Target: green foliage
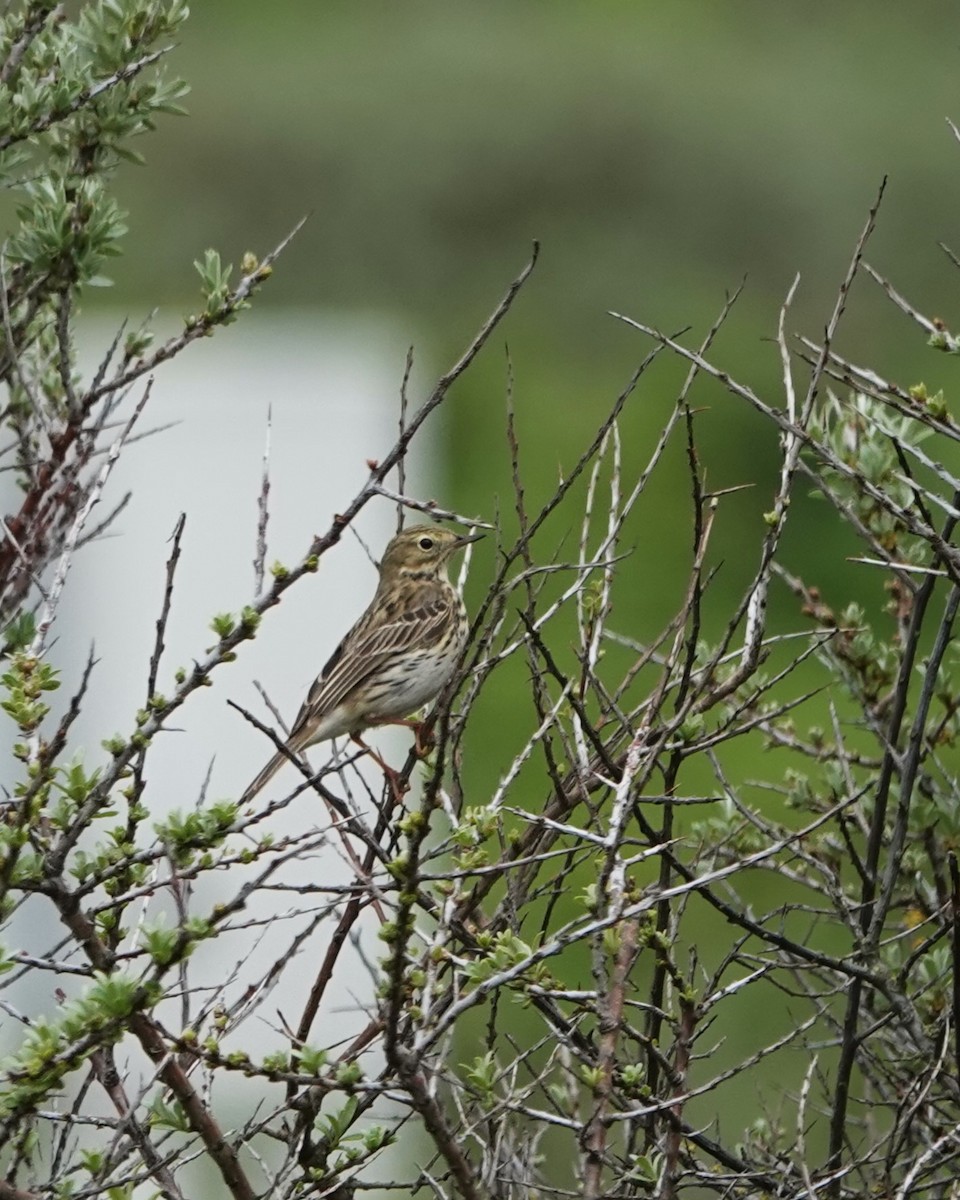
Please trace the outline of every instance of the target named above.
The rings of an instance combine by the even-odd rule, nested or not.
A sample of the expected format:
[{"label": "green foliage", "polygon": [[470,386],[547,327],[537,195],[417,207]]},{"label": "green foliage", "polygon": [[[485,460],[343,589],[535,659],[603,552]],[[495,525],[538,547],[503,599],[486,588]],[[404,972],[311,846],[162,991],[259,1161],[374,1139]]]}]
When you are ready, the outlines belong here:
[{"label": "green foliage", "polygon": [[478,944],[483,952],[482,956],[464,966],[464,976],[470,983],[479,984],[502,972],[524,963],[534,953],[530,946],[511,931],[506,930],[494,935],[481,935],[478,939]]},{"label": "green foliage", "polygon": [[91,1049],[117,1041],[124,1035],[126,1018],[156,997],[156,993],[131,977],[116,973],[108,975],[97,973],[93,982],[82,996],[64,1005],[57,1020],[38,1018],[31,1025],[16,1054],[4,1061],[2,1075],[6,1086],[0,1097],[0,1116],[5,1117],[28,1110],[51,1091],[57,1089],[68,1074],[83,1065]]},{"label": "green foliage", "polygon": [[229,279],[232,272],[232,266],[222,267],[219,252],[208,248],[203,259],[196,261],[194,265],[200,276],[203,296],[205,304],[204,315],[207,319],[213,319],[222,312],[230,294]]},{"label": "green foliage", "polygon": [[299,1064],[302,1071],[309,1075],[318,1075],[327,1062],[327,1053],[324,1049],[306,1045],[299,1051]]},{"label": "green foliage", "polygon": [[253,636],[261,623],[262,615],[251,606],[247,605],[241,610],[240,619],[241,626],[244,632],[248,637]]},{"label": "green foliage", "polygon": [[263,1058],[262,1067],[265,1072],[287,1072],[290,1068],[290,1055],[285,1051],[278,1051],[267,1055]]},{"label": "green foliage", "polygon": [[228,801],[218,801],[204,808],[183,813],[174,810],[165,820],[155,823],[154,827],[158,838],[162,841],[177,864],[182,867],[194,862],[198,851],[208,851],[221,846],[237,820],[238,808],[236,804]]},{"label": "green foliage", "polygon": [[91,789],[95,786],[100,775],[100,769],[96,768],[87,775],[82,762],[78,760],[66,767],[59,768],[55,785],[63,793],[64,797],[75,805],[81,804],[87,797]]},{"label": "green foliage", "polygon": [[[113,0],[84,6],[77,21],[51,21],[31,40],[18,68],[16,89],[0,89],[0,145],[6,152],[0,163],[0,174],[22,197],[17,213],[21,226],[8,242],[7,257],[25,273],[52,286],[92,283],[126,231],[118,206],[106,190],[106,179],[122,158],[136,158],[127,142],[154,127],[156,113],[180,111],[177,102],[187,90],[180,81],[166,80],[160,66],[144,72],[145,61],[157,43],[175,33],[188,12],[181,0],[158,4],[156,0]],[[0,27],[0,49],[19,36],[20,12],[7,12]]]},{"label": "green foliage", "polygon": [[[839,462],[851,469],[848,474],[829,467],[825,473],[838,497],[849,503],[856,516],[884,548],[908,555],[922,552],[921,543],[907,534],[905,527],[882,497],[904,509],[911,505],[912,493],[909,480],[904,476],[902,459],[897,452],[897,446],[908,449],[921,446],[932,434],[912,417],[891,414],[881,402],[863,393],[855,393],[844,401],[833,395],[814,411],[810,429],[813,436],[827,446]],[[917,389],[916,398],[926,404],[926,391]],[[941,405],[938,400],[933,406],[939,409]]]},{"label": "green foliage", "polygon": [[191,955],[199,942],[211,936],[215,930],[209,921],[199,917],[191,917],[176,928],[171,928],[162,922],[145,927],[142,933],[143,943],[149,955],[158,967],[165,968],[175,962],[179,962]]},{"label": "green foliage", "polygon": [[321,1115],[317,1120],[317,1127],[331,1149],[337,1147],[346,1136],[350,1128],[356,1119],[359,1109],[359,1101],[354,1097],[350,1097],[340,1109],[335,1112]]},{"label": "green foliage", "polygon": [[17,651],[12,657],[9,667],[0,678],[6,696],[0,703],[0,707],[11,716],[22,733],[31,734],[38,728],[49,711],[49,707],[41,698],[43,694],[57,689],[60,685],[57,669],[51,664],[24,651]]},{"label": "green foliage", "polygon": [[631,1172],[628,1177],[640,1184],[653,1187],[660,1177],[663,1163],[663,1155],[654,1153],[649,1155],[639,1155],[634,1158]]},{"label": "green foliage", "polygon": [[36,634],[36,619],[34,613],[24,610],[12,619],[3,632],[4,644],[1,657],[8,657],[18,650],[26,650],[33,641]]},{"label": "green foliage", "polygon": [[44,176],[35,182],[21,184],[24,199],[16,211],[22,228],[7,242],[11,262],[39,271],[57,283],[66,271],[68,282],[79,285],[106,283],[99,274],[108,258],[119,254],[119,241],[127,231],[117,204],[107,191],[106,184],[101,178],[59,179]]},{"label": "green foliage", "polygon": [[489,1106],[494,1102],[494,1088],[499,1072],[494,1053],[490,1050],[486,1054],[477,1057],[470,1063],[463,1063],[465,1080],[480,1093],[481,1102]]},{"label": "green foliage", "polygon": [[210,627],[218,636],[222,640],[230,636],[236,627],[236,620],[232,613],[222,613],[216,615],[212,618]]},{"label": "green foliage", "polygon": [[336,1083],[342,1088],[348,1089],[362,1081],[364,1077],[363,1070],[357,1062],[347,1060],[338,1065],[335,1074]]},{"label": "green foliage", "polygon": [[181,1104],[177,1101],[166,1102],[159,1093],[152,1100],[149,1107],[151,1125],[156,1127],[169,1129],[183,1133],[189,1133],[191,1128],[189,1120]]}]

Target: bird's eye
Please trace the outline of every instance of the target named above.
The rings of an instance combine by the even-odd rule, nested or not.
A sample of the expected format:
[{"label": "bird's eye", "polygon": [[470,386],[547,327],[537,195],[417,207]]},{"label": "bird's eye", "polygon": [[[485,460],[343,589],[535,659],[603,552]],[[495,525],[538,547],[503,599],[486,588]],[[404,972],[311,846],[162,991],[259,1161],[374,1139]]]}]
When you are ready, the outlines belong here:
[{"label": "bird's eye", "polygon": [[434,545],[433,539],[425,536],[419,539],[418,545],[422,550],[427,551],[431,550]]}]

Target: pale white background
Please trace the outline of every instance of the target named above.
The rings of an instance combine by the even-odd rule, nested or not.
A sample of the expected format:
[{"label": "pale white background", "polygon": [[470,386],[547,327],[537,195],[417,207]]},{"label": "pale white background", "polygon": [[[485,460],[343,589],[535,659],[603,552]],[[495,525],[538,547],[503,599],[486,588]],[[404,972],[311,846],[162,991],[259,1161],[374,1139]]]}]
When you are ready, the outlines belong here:
[{"label": "pale white background", "polygon": [[[50,641],[48,657],[63,673],[51,723],[76,688],[91,642],[99,659],[83,709],[71,735],[71,751],[91,767],[108,760],[100,741],[115,733],[129,735],[144,694],[172,531],[181,512],[188,514],[158,688],[169,693],[177,666],[187,667],[216,640],[208,624],[217,611],[237,611],[253,598],[257,511],[268,410],[272,405],[270,521],[268,560],[294,564],[366,480],[368,458],[381,457],[395,439],[408,332],[385,323],[303,315],[236,326],[161,368],[137,432],[176,420],[178,425],[125,449],[90,524],[95,524],[128,489],[134,496],[108,535],[76,554]],[[195,694],[150,749],[145,800],[154,816],[194,807],[212,761],[208,798],[237,797],[273,749],[225,703],[229,696],[273,724],[251,682],[259,678],[289,722],[319,669],[373,594],[377,572],[356,538],[347,534],[313,576],[304,577],[267,616],[255,641],[240,647],[238,661],[215,671],[214,686]],[[190,963],[191,982],[211,989],[234,972],[231,998],[256,982],[324,898],[307,893],[264,893],[241,916],[262,922],[200,946]],[[366,961],[378,957],[377,922],[370,913],[359,925],[363,948],[348,946],[314,1031],[316,1045],[348,1040],[364,1027],[373,990]],[[336,917],[320,926],[259,1012],[240,1031],[240,1042],[255,1055],[286,1044],[282,1022],[295,1028]],[[21,909],[10,928],[10,948],[54,957],[63,932],[47,903],[35,898]],[[279,878],[300,886],[350,880],[338,841],[332,837],[327,846],[287,867]],[[69,996],[83,986],[82,978],[36,974],[4,994],[31,1018],[54,1009],[58,984]],[[252,869],[235,868],[204,879],[193,894],[192,911],[202,915],[235,893]],[[301,798],[271,821],[275,836],[330,824],[321,803],[313,794]],[[395,529],[396,509],[377,499],[356,524],[376,556]],[[229,1093],[218,1097],[222,1115],[240,1120],[251,1111],[251,1084],[233,1075]],[[84,360],[89,372],[114,334],[118,320],[85,327]],[[431,485],[419,468],[433,431],[428,427],[410,463],[409,490],[428,495]],[[146,901],[130,918],[176,920],[169,902]],[[264,800],[292,789],[300,777],[289,767],[266,789]],[[378,747],[403,761],[403,733],[377,735]],[[0,1013],[0,1044],[10,1046],[21,1034],[14,1020]],[[176,1028],[179,1004],[164,1014]],[[147,1066],[134,1059],[134,1077]],[[411,404],[423,393],[412,385]],[[428,378],[421,363],[415,378]]]}]

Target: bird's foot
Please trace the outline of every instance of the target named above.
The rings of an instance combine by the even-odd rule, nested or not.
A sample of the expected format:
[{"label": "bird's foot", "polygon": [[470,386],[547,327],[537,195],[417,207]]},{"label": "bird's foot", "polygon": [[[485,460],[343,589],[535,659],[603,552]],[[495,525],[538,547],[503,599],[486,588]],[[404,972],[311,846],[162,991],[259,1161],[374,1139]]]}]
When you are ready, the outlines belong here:
[{"label": "bird's foot", "polygon": [[422,722],[412,722],[411,727],[415,733],[414,751],[418,758],[426,759],[435,747],[434,726],[432,721],[424,721]]}]

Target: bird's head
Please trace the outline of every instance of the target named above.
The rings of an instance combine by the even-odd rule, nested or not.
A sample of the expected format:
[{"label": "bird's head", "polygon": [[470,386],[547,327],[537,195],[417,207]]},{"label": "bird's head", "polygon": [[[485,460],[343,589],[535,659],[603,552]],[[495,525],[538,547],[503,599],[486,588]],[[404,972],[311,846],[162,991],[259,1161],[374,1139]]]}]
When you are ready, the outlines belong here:
[{"label": "bird's head", "polygon": [[446,568],[450,558],[456,551],[480,538],[483,534],[461,535],[445,527],[418,525],[402,530],[388,543],[379,567],[381,579],[416,576],[446,579]]}]

